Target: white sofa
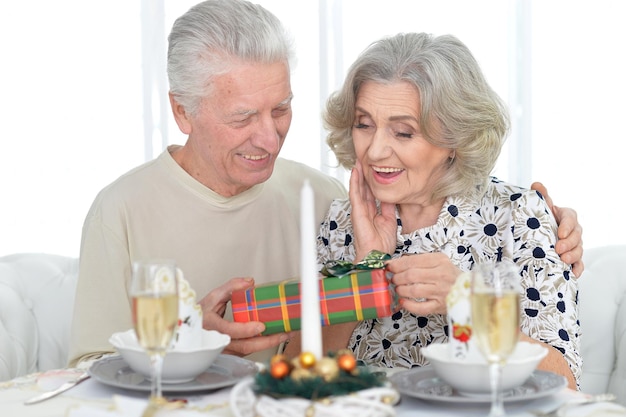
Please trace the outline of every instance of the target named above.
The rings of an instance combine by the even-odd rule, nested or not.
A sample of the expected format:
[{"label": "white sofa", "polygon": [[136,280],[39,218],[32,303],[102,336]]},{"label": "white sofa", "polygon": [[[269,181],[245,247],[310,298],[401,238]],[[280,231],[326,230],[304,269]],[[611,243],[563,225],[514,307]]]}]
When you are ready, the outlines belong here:
[{"label": "white sofa", "polygon": [[[78,259],[45,254],[15,254],[0,258],[0,381],[36,371],[64,367],[67,361],[69,332],[78,268]],[[584,258],[586,269],[581,279],[579,295],[582,336],[581,352],[584,362],[581,389],[588,393],[614,392],[622,404],[626,405],[626,244],[585,250]]]},{"label": "white sofa", "polygon": [[579,281],[579,316],[582,330],[581,351],[583,358],[583,373],[581,381],[581,390],[590,393],[611,392],[618,396],[618,401],[626,406],[626,245],[614,245],[586,250],[584,254],[585,270]]},{"label": "white sofa", "polygon": [[78,273],[78,259],[48,254],[19,253],[0,258],[0,381],[41,370],[55,369],[66,365],[68,354],[68,345],[73,304]]}]

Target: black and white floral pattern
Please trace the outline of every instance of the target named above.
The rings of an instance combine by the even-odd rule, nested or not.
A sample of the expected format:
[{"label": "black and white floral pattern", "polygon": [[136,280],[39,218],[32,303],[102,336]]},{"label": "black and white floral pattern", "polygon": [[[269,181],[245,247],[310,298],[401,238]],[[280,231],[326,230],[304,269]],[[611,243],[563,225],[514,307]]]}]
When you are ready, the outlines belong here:
[{"label": "black and white floral pattern", "polygon": [[[408,233],[402,233],[402,223],[398,216],[397,246],[393,258],[406,253],[414,254],[434,252],[443,252],[463,271],[469,271],[475,263],[492,262],[504,257],[511,259],[519,265],[523,293],[521,299],[521,330],[531,337],[548,343],[563,353],[577,381],[580,376],[579,331],[577,296],[578,286],[570,266],[562,262],[555,250],[557,225],[542,196],[535,191],[521,188],[492,178],[481,199],[475,200],[462,196],[450,197],[445,201],[436,224]],[[448,339],[447,317],[442,315],[419,317],[401,309],[390,317],[363,321],[358,324],[349,341],[349,346],[360,360],[376,366],[408,368],[428,364],[420,352],[420,348],[431,343],[446,343]],[[336,200],[332,204],[318,236],[318,261],[320,268],[328,260],[340,260],[355,261],[349,200]]]}]

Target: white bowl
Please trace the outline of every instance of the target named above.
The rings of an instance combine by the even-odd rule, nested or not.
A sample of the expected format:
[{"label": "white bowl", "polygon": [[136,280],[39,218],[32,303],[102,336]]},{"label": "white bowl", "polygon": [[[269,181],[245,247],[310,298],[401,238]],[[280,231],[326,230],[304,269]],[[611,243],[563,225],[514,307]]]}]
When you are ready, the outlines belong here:
[{"label": "white bowl", "polygon": [[[462,395],[484,395],[490,393],[489,369],[486,361],[475,362],[452,358],[450,353],[448,344],[432,344],[421,349],[422,354],[430,362],[438,376]],[[506,391],[522,385],[531,375],[539,363],[548,354],[548,349],[538,344],[526,342],[518,342],[517,346],[505,365],[502,372],[502,390]]]},{"label": "white bowl", "polygon": [[[167,352],[163,362],[162,382],[166,384],[173,384],[191,381],[210,367],[217,357],[230,342],[230,336],[215,331],[202,329],[202,347],[191,349],[182,349],[178,348]],[[149,380],[151,376],[149,357],[139,344],[134,329],[123,332],[114,333],[108,340],[113,345],[133,371],[141,374]]]}]

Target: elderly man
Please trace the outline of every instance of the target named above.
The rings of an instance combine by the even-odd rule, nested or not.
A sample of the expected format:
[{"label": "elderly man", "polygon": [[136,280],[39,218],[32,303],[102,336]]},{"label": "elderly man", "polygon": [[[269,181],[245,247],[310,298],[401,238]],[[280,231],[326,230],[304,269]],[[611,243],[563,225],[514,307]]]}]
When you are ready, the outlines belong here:
[{"label": "elderly man", "polygon": [[[185,146],[170,146],[157,158],[126,173],[98,194],[85,220],[81,245],[80,266],[70,351],[70,366],[114,350],[108,341],[110,334],[133,327],[127,289],[132,262],[136,259],[162,257],[174,258],[199,297],[204,316],[204,326],[230,335],[232,340],[225,352],[242,356],[257,353],[254,359],[264,360],[289,338],[289,334],[258,336],[264,329],[263,323],[234,323],[228,319],[227,305],[232,291],[261,283],[291,278],[299,275],[299,196],[303,181],[307,178],[315,192],[315,216],[320,223],[333,199],[346,197],[346,191],[340,182],[302,164],[278,158],[292,119],[290,75],[291,44],[279,20],[262,7],[240,0],[209,0],[194,6],[175,22],[169,37],[168,68],[171,107],[180,130],[188,136]],[[561,229],[568,238],[562,241],[565,254],[578,263],[582,253],[580,228],[573,210],[565,208]]]}]

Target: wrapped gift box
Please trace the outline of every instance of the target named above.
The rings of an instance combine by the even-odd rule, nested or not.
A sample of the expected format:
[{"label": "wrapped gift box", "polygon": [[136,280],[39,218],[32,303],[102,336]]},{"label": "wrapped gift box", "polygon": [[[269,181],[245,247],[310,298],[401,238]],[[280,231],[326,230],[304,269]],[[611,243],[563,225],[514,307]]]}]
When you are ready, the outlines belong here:
[{"label": "wrapped gift box", "polygon": [[[387,316],[391,315],[392,301],[389,284],[383,268],[354,272],[338,277],[325,277],[319,280],[321,322],[322,326]],[[234,320],[238,322],[259,321],[266,324],[264,335],[300,329],[301,308],[300,303],[300,284],[298,279],[268,284],[245,290],[233,292],[231,300]]]}]

